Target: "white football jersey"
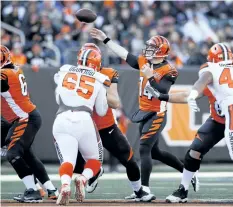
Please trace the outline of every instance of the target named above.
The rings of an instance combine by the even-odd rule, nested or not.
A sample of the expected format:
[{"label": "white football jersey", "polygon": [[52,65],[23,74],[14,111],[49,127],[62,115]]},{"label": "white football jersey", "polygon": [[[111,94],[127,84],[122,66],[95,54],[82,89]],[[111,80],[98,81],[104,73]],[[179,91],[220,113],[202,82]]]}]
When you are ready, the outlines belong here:
[{"label": "white football jersey", "polygon": [[207,71],[211,73],[213,77],[213,81],[212,83],[208,85],[208,87],[215,97],[218,103],[221,106],[222,110],[224,106],[224,102],[226,103],[232,102],[233,104],[233,65],[232,61],[224,61],[217,63],[213,63],[209,62],[206,64],[204,64],[204,66],[199,72],[199,77],[202,73],[207,72]]},{"label": "white football jersey", "polygon": [[54,80],[57,85],[56,92],[56,100],[58,104],[63,104],[69,107],[76,107],[83,106],[88,107],[92,112],[94,105],[98,115],[103,116],[106,114],[108,107],[106,95],[106,89],[102,83],[96,80],[95,75],[96,72],[91,68],[89,68],[82,66],[75,66],[66,64],[62,66],[57,74],[54,75]]}]

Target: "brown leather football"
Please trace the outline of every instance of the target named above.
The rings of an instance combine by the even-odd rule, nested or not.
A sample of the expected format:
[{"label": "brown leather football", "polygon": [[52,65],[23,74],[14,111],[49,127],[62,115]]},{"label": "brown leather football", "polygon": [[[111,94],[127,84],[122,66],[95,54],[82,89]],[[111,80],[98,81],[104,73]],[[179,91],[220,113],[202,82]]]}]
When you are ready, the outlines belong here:
[{"label": "brown leather football", "polygon": [[92,10],[86,9],[81,9],[76,12],[76,16],[79,21],[87,23],[91,23],[95,21],[97,17],[97,16]]}]

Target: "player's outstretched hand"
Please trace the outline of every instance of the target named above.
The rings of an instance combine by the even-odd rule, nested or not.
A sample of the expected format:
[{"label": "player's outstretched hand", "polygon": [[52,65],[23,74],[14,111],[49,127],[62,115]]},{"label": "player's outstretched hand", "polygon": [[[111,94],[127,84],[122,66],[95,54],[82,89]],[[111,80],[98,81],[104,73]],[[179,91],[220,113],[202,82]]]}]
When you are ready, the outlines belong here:
[{"label": "player's outstretched hand", "polygon": [[97,39],[101,41],[104,41],[107,37],[107,35],[102,31],[95,28],[94,28],[92,29],[91,29],[90,33],[91,37]]},{"label": "player's outstretched hand", "polygon": [[195,99],[189,99],[187,100],[189,107],[190,107],[192,111],[196,112],[200,112],[200,108],[199,108]]},{"label": "player's outstretched hand", "polygon": [[159,99],[160,95],[160,92],[152,87],[153,86],[148,85],[144,88],[149,92],[150,92],[153,97],[157,99]]}]

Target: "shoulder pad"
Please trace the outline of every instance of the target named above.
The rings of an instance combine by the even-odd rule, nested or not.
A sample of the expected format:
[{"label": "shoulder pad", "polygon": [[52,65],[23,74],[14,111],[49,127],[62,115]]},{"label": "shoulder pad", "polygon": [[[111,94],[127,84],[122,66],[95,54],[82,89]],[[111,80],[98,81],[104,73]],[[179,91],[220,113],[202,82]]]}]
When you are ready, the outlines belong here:
[{"label": "shoulder pad", "polygon": [[207,62],[205,63],[200,66],[200,70],[205,69],[203,68],[208,68],[209,66],[209,64]]}]

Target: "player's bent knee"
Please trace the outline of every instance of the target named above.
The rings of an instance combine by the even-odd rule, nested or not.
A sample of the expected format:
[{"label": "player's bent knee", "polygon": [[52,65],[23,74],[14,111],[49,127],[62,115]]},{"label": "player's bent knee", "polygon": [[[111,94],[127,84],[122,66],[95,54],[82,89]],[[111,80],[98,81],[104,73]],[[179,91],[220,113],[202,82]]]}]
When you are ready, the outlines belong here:
[{"label": "player's bent knee", "polygon": [[191,149],[189,152],[190,156],[195,159],[200,160],[201,160],[201,153],[197,151]]},{"label": "player's bent knee", "polygon": [[7,159],[9,162],[13,162],[17,160],[17,159],[22,157],[22,153],[20,149],[16,148],[12,148],[8,150],[6,155]]},{"label": "player's bent knee", "polygon": [[93,159],[91,159],[87,161],[84,167],[85,169],[88,168],[92,170],[93,172],[93,176],[95,176],[99,171],[101,166],[101,162],[99,160]]},{"label": "player's bent knee", "polygon": [[[184,163],[184,167],[185,169],[190,171],[192,172],[196,172],[198,169],[199,171],[201,160],[202,159],[198,159],[200,158],[201,158],[201,156],[200,154],[199,158],[198,158],[198,153],[196,154],[195,152],[194,154],[195,150],[193,153],[190,154],[190,152],[193,150],[190,150],[186,153]],[[195,155],[196,155],[197,158],[192,157]],[[192,154],[193,156],[190,155]]]}]

